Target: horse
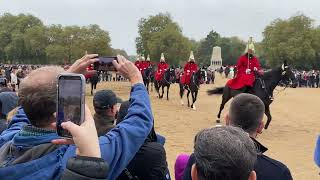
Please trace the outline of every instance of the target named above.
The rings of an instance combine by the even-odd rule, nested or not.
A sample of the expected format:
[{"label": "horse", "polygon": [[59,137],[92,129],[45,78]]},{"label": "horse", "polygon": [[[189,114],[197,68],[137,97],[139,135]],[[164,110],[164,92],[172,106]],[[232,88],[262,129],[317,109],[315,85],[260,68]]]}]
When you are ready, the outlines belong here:
[{"label": "horse", "polygon": [[221,102],[219,113],[218,113],[216,122],[220,124],[220,119],[221,113],[224,108],[225,104],[233,97],[241,93],[249,93],[258,96],[263,102],[265,106],[265,114],[267,117],[267,122],[264,128],[267,129],[272,119],[270,111],[270,104],[274,101],[270,97],[274,90],[278,85],[280,81],[285,82],[287,87],[290,83],[294,89],[297,85],[296,79],[294,74],[292,71],[290,65],[289,67],[285,61],[282,66],[278,67],[266,72],[262,76],[256,75],[256,79],[252,88],[244,88],[236,90],[232,89],[226,85],[225,87],[221,87],[213,89],[208,91],[208,95],[217,94],[222,94],[222,104]]},{"label": "horse", "polygon": [[225,75],[225,78],[228,78],[230,71],[230,67],[227,66],[224,71]]},{"label": "horse", "polygon": [[[187,90],[187,93],[188,107],[191,107],[193,110],[196,110],[195,101],[196,103],[199,87],[200,89],[200,84],[205,81],[206,74],[205,70],[201,69],[199,69],[199,70],[191,75],[190,85],[185,85],[180,82],[179,84],[180,88],[180,92],[181,104],[184,105],[183,101],[182,99],[184,94],[184,90]],[[190,105],[189,96],[190,92],[192,96],[192,102],[191,106]]]},{"label": "horse", "polygon": [[[149,86],[150,82],[153,83],[153,74],[154,74],[152,66],[149,66],[148,68],[144,70],[142,74],[144,84],[146,87],[149,94]],[[153,90],[151,85],[151,91]]]},{"label": "horse", "polygon": [[[175,70],[172,68],[170,68],[164,72],[164,74],[163,78],[159,81],[155,80],[154,83],[155,88],[158,94],[159,99],[162,99],[164,94],[164,87],[167,87],[167,100],[169,100],[169,92],[170,86],[173,82],[175,79]],[[162,90],[161,96],[160,93],[160,87]]]}]

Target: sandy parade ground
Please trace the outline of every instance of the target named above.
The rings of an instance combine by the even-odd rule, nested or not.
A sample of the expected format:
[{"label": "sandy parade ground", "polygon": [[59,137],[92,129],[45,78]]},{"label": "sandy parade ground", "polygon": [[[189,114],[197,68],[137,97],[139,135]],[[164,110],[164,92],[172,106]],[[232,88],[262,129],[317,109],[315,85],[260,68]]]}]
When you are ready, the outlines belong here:
[{"label": "sandy parade ground", "polygon": [[[285,89],[285,91],[281,91],[282,88],[278,87],[279,93],[275,92],[275,100],[271,106],[271,112],[273,119],[268,130],[265,130],[257,139],[270,149],[265,154],[273,158],[281,161],[287,165],[293,175],[294,179],[303,180],[313,180],[320,179],[319,173],[320,171],[316,166],[313,160],[313,156],[316,139],[320,132],[320,89],[308,89],[304,88],[294,89]],[[186,107],[186,98],[184,97],[185,106],[180,105],[179,88],[178,84],[172,85],[170,89],[169,100],[164,99],[158,100],[155,90],[150,94],[155,121],[155,126],[156,132],[166,137],[166,142],[165,146],[167,154],[167,158],[172,178],[174,177],[174,163],[176,158],[179,153],[191,153],[193,150],[193,139],[197,132],[201,129],[215,125],[216,116],[221,100],[221,96],[208,96],[205,90],[224,85],[227,80],[217,75],[216,84],[205,85],[201,85],[197,103],[196,104],[197,110],[195,111]],[[104,82],[97,85],[98,90],[103,89],[111,89],[124,100],[128,100],[131,85],[127,82]],[[93,112],[92,101],[88,84],[87,89],[87,96],[86,100]],[[222,114],[224,116],[229,106],[229,102]],[[225,124],[223,119],[222,124]]]}]

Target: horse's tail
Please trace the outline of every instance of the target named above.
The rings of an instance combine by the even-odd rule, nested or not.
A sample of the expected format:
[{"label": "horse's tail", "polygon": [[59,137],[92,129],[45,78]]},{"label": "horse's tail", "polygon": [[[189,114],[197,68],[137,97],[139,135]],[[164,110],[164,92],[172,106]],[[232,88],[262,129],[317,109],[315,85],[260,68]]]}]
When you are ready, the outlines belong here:
[{"label": "horse's tail", "polygon": [[154,83],[155,88],[157,93],[159,93],[159,87],[160,89],[159,84],[159,82],[155,80]]},{"label": "horse's tail", "polygon": [[208,95],[219,94],[223,94],[224,87],[220,87],[210,90],[208,90],[207,93]]}]

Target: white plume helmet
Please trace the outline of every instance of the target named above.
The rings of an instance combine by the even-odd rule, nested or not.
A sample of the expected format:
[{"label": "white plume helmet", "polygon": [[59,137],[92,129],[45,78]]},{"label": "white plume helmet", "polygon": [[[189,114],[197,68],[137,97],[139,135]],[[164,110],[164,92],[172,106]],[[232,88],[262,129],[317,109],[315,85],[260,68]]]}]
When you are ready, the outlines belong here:
[{"label": "white plume helmet", "polygon": [[143,54],[141,57],[142,61],[145,61],[145,56]]},{"label": "white plume helmet", "polygon": [[195,62],[195,60],[194,55],[192,50],[190,53],[190,56],[188,62],[192,61]]},{"label": "white plume helmet", "polygon": [[255,53],[255,49],[254,42],[252,37],[250,37],[247,45],[246,46],[245,53],[247,53],[250,48],[253,52],[254,53]]},{"label": "white plume helmet", "polygon": [[150,61],[150,56],[148,55],[146,60],[149,61]]},{"label": "white plume helmet", "polygon": [[165,60],[164,53],[161,53],[160,63],[161,62],[165,62]]},{"label": "white plume helmet", "polygon": [[140,59],[140,55],[138,54],[137,53],[136,61],[139,61]]}]

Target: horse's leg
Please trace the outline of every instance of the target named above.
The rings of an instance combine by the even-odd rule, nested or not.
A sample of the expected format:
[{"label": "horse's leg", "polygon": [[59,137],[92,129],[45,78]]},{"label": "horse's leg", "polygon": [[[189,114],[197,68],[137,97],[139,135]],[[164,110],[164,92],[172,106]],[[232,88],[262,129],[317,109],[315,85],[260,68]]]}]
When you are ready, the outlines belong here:
[{"label": "horse's leg", "polygon": [[161,98],[162,100],[164,93],[164,85],[162,85],[162,86],[161,90],[162,88]]},{"label": "horse's leg", "polygon": [[181,101],[181,105],[184,105],[183,98],[184,92],[184,88],[182,84],[181,83],[179,84],[180,90],[180,95]]},{"label": "horse's leg", "polygon": [[195,110],[196,110],[195,101],[196,103],[198,91],[197,89],[193,94],[194,94],[193,97],[193,105],[192,106],[194,107],[191,107]]},{"label": "horse's leg", "polygon": [[270,109],[269,105],[266,105],[265,108],[265,113],[267,117],[267,123],[266,123],[264,128],[267,129],[272,119],[271,112],[270,114]]},{"label": "horse's leg", "polygon": [[194,110],[196,110],[195,103],[196,99],[195,95],[196,96],[195,94],[197,93],[194,91],[195,92],[191,91],[192,99],[192,103],[191,108]]},{"label": "horse's leg", "polygon": [[230,88],[228,86],[227,88],[229,89],[225,90],[224,90],[222,98],[222,104],[221,102],[219,113],[218,113],[216,122],[219,123],[220,123],[220,119],[222,110],[223,110],[225,105],[232,97],[230,92]]},{"label": "horse's leg", "polygon": [[151,81],[151,92],[153,92],[153,85],[154,85],[153,81]]},{"label": "horse's leg", "polygon": [[188,91],[187,94],[188,106],[189,107],[190,107],[190,103],[189,98],[190,90],[186,90]]},{"label": "horse's leg", "polygon": [[91,95],[93,95],[93,83],[91,81]]},{"label": "horse's leg", "polygon": [[167,100],[169,100],[169,95],[168,97],[169,94],[170,84],[167,86]]}]

